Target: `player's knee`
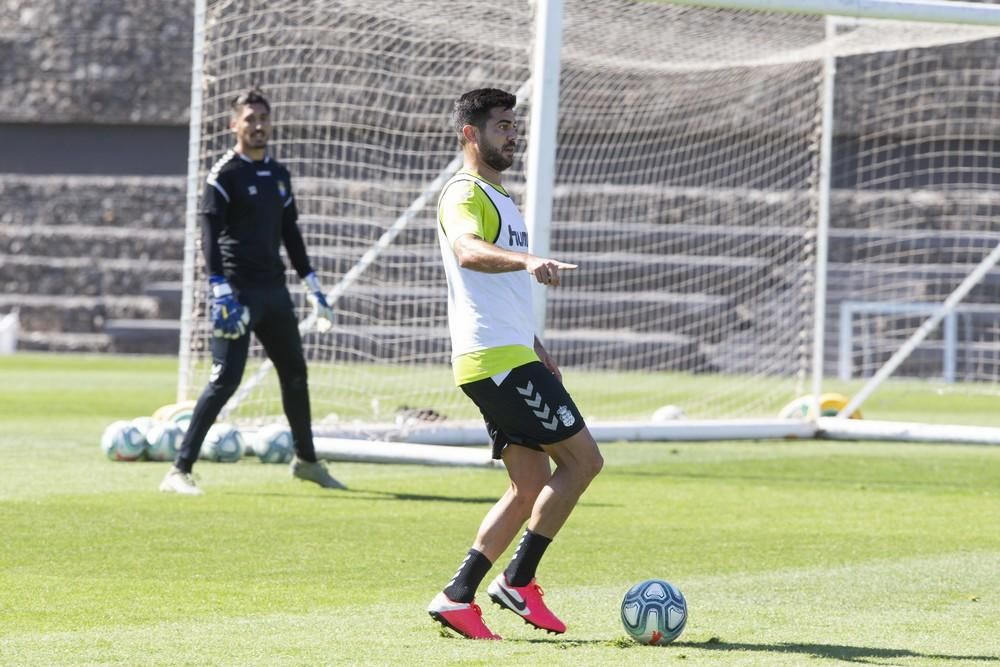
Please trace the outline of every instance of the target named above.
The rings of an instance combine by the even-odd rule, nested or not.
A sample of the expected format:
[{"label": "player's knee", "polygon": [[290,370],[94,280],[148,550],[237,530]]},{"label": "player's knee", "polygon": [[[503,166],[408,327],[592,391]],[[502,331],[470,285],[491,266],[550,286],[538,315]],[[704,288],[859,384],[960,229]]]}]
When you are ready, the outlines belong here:
[{"label": "player's knee", "polygon": [[574,461],[572,466],[571,471],[580,484],[585,487],[599,474],[603,467],[603,458],[599,452],[595,450],[594,454],[588,454],[580,457]]},{"label": "player's knee", "polygon": [[581,434],[581,440],[574,449],[573,467],[575,475],[588,485],[601,471],[604,464],[604,459],[596,443],[586,430]]},{"label": "player's knee", "polygon": [[523,481],[512,486],[513,494],[512,503],[518,512],[524,515],[525,518],[530,515],[532,509],[547,480],[538,480],[536,481]]},{"label": "player's knee", "polygon": [[209,390],[213,399],[217,401],[225,402],[235,393],[239,386],[239,378],[229,378],[224,375],[211,381],[209,385]]},{"label": "player's knee", "polygon": [[527,520],[530,516],[534,504],[529,497],[522,494],[515,494],[511,499],[508,508],[509,513],[518,519],[522,522]]},{"label": "player's knee", "polygon": [[308,382],[306,373],[304,370],[300,373],[289,374],[285,380],[287,388],[296,392],[301,392],[307,390]]},{"label": "player's knee", "polygon": [[604,460],[602,454],[595,447],[594,454],[590,457],[586,463],[587,473],[590,480],[594,479],[601,471],[604,465]]}]

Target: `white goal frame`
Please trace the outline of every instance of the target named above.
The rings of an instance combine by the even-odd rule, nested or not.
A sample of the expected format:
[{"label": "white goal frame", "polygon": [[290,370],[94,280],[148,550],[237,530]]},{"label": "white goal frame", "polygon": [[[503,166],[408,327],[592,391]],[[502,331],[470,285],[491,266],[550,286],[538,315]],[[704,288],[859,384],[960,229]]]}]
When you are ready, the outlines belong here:
[{"label": "white goal frame", "polygon": [[[776,419],[735,420],[726,422],[591,423],[591,429],[599,440],[701,440],[799,438],[869,439],[946,440],[1000,444],[1000,429],[947,427],[847,420],[912,351],[942,320],[953,316],[967,292],[1000,261],[1000,245],[931,313],[924,323],[835,418],[813,416],[798,420]],[[540,129],[529,134],[525,212],[534,253],[548,253],[552,202],[559,99],[559,67],[563,0],[536,0],[536,15],[533,77],[518,94],[532,99],[530,127]],[[898,0],[664,0],[672,4],[700,7],[825,15],[829,17],[948,23],[1000,27],[1000,6],[954,1]],[[177,392],[178,402],[191,397],[193,388],[188,372],[191,360],[192,319],[197,230],[197,201],[200,194],[199,157],[206,0],[195,0],[195,17],[187,209],[179,372]],[[810,385],[813,415],[818,415],[824,380],[824,339],[827,254],[833,123],[833,96],[836,62],[829,53],[824,62],[823,95],[815,280],[816,293]],[[381,430],[377,428],[323,430],[317,427],[319,437],[341,436],[446,444],[482,444],[485,431],[481,426],[447,430],[440,425],[412,425]],[[412,205],[410,210],[421,210],[458,166],[454,160]],[[237,407],[241,399],[269,369],[266,361],[254,372],[224,411],[224,417]],[[405,214],[370,250],[376,254],[389,245],[407,222]],[[545,330],[545,295],[540,289],[536,294],[537,329],[541,338]],[[365,258],[331,293],[337,298],[366,267]]]}]

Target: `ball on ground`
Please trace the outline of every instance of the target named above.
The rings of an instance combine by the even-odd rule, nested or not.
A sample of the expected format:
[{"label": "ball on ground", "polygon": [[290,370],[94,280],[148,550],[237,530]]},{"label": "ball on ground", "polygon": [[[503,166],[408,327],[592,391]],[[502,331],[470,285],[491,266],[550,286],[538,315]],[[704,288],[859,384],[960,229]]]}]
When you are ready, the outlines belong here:
[{"label": "ball on ground", "polygon": [[184,433],[180,426],[173,422],[165,421],[157,421],[146,431],[147,457],[152,461],[173,461],[176,457],[182,442]]},{"label": "ball on ground", "polygon": [[112,423],[104,430],[101,440],[101,447],[108,459],[118,461],[134,461],[140,459],[145,454],[146,442],[141,432],[129,421],[121,420]]},{"label": "ball on ground", "polygon": [[144,437],[148,431],[148,430],[158,421],[151,417],[138,417],[130,421],[132,425],[139,430],[139,431]]},{"label": "ball on ground", "polygon": [[678,406],[670,404],[660,407],[652,414],[652,420],[656,422],[661,422],[685,419],[685,412]]},{"label": "ball on ground", "polygon": [[[815,403],[812,395],[797,398],[785,405],[778,414],[780,419],[811,419],[816,416]],[[819,396],[818,400],[820,417],[834,417],[851,402],[847,396],[836,393],[824,393]],[[862,413],[858,410],[849,415],[851,419],[862,419]]]},{"label": "ball on ground", "polygon": [[271,425],[259,429],[251,440],[251,444],[253,451],[262,463],[276,463],[281,464],[290,462],[294,454],[293,437],[289,429],[281,425]]},{"label": "ball on ground", "polygon": [[196,401],[190,400],[177,403],[165,405],[157,409],[153,414],[153,419],[164,421],[169,421],[177,423],[181,430],[185,432],[191,418]]},{"label": "ball on ground", "polygon": [[209,430],[204,440],[200,453],[200,458],[217,462],[236,462],[242,458],[244,451],[244,443],[241,433],[233,426],[229,424],[214,424]]},{"label": "ball on ground", "polygon": [[665,645],[675,640],[682,632],[687,622],[687,603],[681,591],[667,581],[656,579],[649,579],[635,585],[626,593],[622,602],[620,613],[622,623],[626,631],[633,640],[641,644],[652,645]]}]

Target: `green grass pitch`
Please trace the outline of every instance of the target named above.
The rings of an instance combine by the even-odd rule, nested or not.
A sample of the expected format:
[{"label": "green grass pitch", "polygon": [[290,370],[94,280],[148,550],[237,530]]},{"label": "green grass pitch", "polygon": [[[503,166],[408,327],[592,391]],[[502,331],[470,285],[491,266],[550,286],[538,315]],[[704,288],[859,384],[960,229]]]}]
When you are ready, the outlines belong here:
[{"label": "green grass pitch", "polygon": [[[335,474],[351,486],[350,492],[327,492],[292,480],[284,466],[200,463],[196,469],[207,495],[191,499],[161,494],[156,489],[168,463],[111,463],[97,446],[102,428],[115,419],[139,417],[174,399],[176,361],[169,359],[18,354],[0,363],[0,665],[631,665],[983,665],[1000,662],[1000,448],[978,446],[806,442],[611,444],[602,447],[608,463],[542,561],[539,575],[550,605],[570,626],[559,638],[535,631],[481,597],[487,622],[506,639],[482,644],[447,636],[426,615],[424,605],[450,579],[486,510],[506,486],[503,471],[333,463]],[[652,576],[679,585],[689,602],[690,620],[679,641],[667,647],[643,647],[626,642],[617,607],[629,585]],[[944,404],[941,410],[960,413],[963,407]]]}]

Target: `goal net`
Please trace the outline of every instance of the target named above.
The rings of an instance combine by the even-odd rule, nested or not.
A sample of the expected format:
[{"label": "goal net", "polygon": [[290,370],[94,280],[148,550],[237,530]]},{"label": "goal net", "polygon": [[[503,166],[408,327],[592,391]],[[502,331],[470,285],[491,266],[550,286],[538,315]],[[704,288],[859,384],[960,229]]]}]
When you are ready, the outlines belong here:
[{"label": "goal net", "polygon": [[[996,28],[867,20],[827,23],[825,17],[693,7],[625,0],[567,0],[563,7],[560,90],[549,255],[581,266],[546,296],[545,339],[584,415],[594,422],[774,418],[788,402],[813,390],[815,374],[825,375],[824,389],[853,393],[887,361],[999,242],[996,95]],[[532,50],[536,44],[534,2],[518,0],[495,5],[467,2],[332,0],[206,0],[196,40],[186,297],[179,397],[194,399],[209,376],[211,361],[204,270],[193,206],[211,165],[233,142],[227,126],[230,99],[253,83],[261,86],[273,102],[273,154],[290,168],[309,254],[339,313],[331,333],[305,332],[315,428],[333,432],[465,423],[479,414],[451,380],[445,281],[436,240],[435,197],[456,166],[457,143],[446,119],[456,96],[484,85],[515,91],[527,135]],[[977,285],[892,375],[900,397],[932,387],[990,394],[997,378],[1000,280],[994,274]],[[226,409],[228,420],[251,425],[282,418],[280,392],[255,341],[242,390]],[[527,177],[523,152],[504,178],[515,199],[523,203]],[[310,311],[293,272],[288,280],[304,320]],[[829,164],[824,170],[824,132],[831,132]]]}]

